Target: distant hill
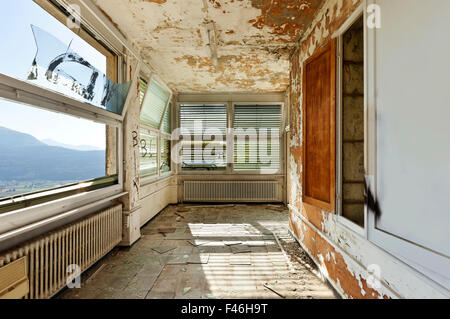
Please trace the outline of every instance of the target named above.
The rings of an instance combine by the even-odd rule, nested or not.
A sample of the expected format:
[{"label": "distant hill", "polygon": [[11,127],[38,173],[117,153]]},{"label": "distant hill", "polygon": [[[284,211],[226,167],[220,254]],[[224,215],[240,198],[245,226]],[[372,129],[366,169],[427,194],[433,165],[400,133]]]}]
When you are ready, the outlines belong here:
[{"label": "distant hill", "polygon": [[101,151],[103,150],[97,147],[86,145],[72,145],[61,143],[51,139],[42,139],[44,140],[40,140],[47,145],[61,147],[73,150],[82,151]]},{"label": "distant hill", "polygon": [[79,151],[57,146],[50,146],[40,141],[31,135],[22,133],[2,127],[0,127],[0,180],[10,180],[25,181],[44,180],[55,181],[76,180],[80,181],[105,176],[105,151]]}]

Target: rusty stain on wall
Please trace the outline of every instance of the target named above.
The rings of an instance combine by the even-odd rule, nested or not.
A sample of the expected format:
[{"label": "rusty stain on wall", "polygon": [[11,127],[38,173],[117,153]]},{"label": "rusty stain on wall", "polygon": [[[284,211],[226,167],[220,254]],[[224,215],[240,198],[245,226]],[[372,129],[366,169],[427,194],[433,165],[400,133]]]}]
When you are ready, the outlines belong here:
[{"label": "rusty stain on wall", "polygon": [[148,2],[153,2],[159,4],[163,4],[167,2],[167,0],[142,0]]},{"label": "rusty stain on wall", "polygon": [[[302,63],[313,54],[316,50],[329,42],[332,36],[348,18],[361,2],[360,0],[327,0],[315,17],[311,25],[303,35],[299,45],[290,58],[291,67],[289,91],[290,101],[290,149],[288,174],[291,182],[291,190],[288,194],[291,207],[290,212],[290,229],[305,249],[320,267],[322,273],[327,277],[342,296],[349,298],[418,298],[430,298],[430,296],[442,296],[430,283],[423,280],[409,267],[401,263],[383,250],[375,246],[363,237],[349,230],[339,222],[336,215],[332,212],[327,212],[302,202],[302,128]],[[381,268],[380,287],[372,287],[368,282],[371,275],[366,267],[374,263]]]},{"label": "rusty stain on wall", "polygon": [[255,28],[262,29],[266,26],[272,29],[271,33],[282,35],[288,35],[291,41],[295,41],[301,33],[309,24],[323,1],[319,0],[279,0],[275,1],[269,0],[252,0],[252,6],[261,10],[261,15],[249,21]]},{"label": "rusty stain on wall", "polygon": [[[318,264],[321,269],[345,297],[354,298],[384,298],[393,296],[383,289],[374,289],[368,286],[364,269],[357,271],[358,267],[353,267],[351,263],[347,260],[345,255],[335,249],[340,243],[332,244],[324,238],[322,233],[316,230],[321,230],[325,217],[334,213],[324,212],[320,209],[302,202],[302,148],[303,144],[302,137],[302,110],[301,106],[302,100],[302,66],[304,61],[314,53],[316,49],[324,45],[331,40],[331,35],[336,31],[359,4],[359,0],[329,0],[323,7],[306,33],[298,48],[291,57],[290,88],[290,116],[291,136],[289,170],[292,185],[292,189],[289,195],[292,208],[290,214],[290,227],[305,249]],[[308,221],[312,226],[304,222],[301,216]]]},{"label": "rusty stain on wall", "polygon": [[[325,0],[279,0],[275,1],[265,0],[145,0],[94,0],[95,4],[110,18],[141,55],[176,92],[285,92],[289,84],[289,57],[296,45],[297,41],[314,18],[314,12]],[[217,33],[219,64],[216,68],[212,64],[206,27],[206,22],[214,22]]]}]

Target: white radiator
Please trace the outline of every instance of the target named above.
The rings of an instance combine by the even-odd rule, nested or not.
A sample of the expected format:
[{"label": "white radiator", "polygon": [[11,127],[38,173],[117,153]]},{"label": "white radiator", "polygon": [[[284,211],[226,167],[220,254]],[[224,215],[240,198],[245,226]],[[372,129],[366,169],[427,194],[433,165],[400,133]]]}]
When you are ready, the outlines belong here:
[{"label": "white radiator", "polygon": [[184,181],[184,201],[203,202],[272,202],[281,201],[278,182],[274,181]]},{"label": "white radiator", "polygon": [[122,206],[118,205],[111,208],[89,216],[81,220],[44,235],[3,254],[0,254],[0,269],[5,266],[25,256],[27,257],[29,288],[27,299],[41,299],[50,298],[66,285],[67,279],[72,273],[67,271],[70,265],[78,265],[81,272],[87,269],[114,248],[122,239]]}]

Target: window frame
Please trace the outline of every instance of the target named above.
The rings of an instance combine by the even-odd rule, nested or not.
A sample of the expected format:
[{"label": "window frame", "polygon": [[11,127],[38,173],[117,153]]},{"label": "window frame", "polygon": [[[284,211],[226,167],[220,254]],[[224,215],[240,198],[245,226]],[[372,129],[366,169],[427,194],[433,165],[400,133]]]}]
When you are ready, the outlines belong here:
[{"label": "window frame", "polygon": [[[197,99],[190,99],[187,101],[177,101],[176,106],[176,110],[173,110],[176,115],[176,127],[180,129],[180,105],[188,105],[215,104],[224,105],[227,109],[227,126],[226,143],[227,147],[226,151],[227,155],[227,165],[226,170],[183,170],[181,163],[177,164],[178,174],[182,176],[205,175],[224,175],[247,176],[265,176],[270,177],[285,176],[285,169],[287,166],[284,160],[286,157],[286,132],[285,128],[287,120],[286,117],[287,111],[285,107],[285,101],[279,101],[279,100],[271,102],[264,98],[264,94],[260,95],[262,98],[255,98],[253,94],[247,99],[241,97],[235,101],[225,100],[218,98],[217,99],[213,93],[210,99],[206,99],[201,96]],[[241,105],[280,105],[281,109],[280,138],[280,166],[277,172],[265,173],[255,170],[234,170],[234,105]]]},{"label": "window frame", "polygon": [[235,137],[234,133],[231,142],[231,146],[233,151],[232,172],[233,174],[242,175],[279,175],[284,173],[286,164],[284,160],[285,148],[285,133],[286,117],[285,102],[233,102],[231,112],[231,123],[233,130],[235,129],[234,125],[235,105],[250,105],[261,106],[268,105],[266,106],[275,105],[280,105],[280,124],[279,147],[279,169],[275,172],[261,172],[261,170],[236,170],[234,167],[234,143]]},{"label": "window frame", "polygon": [[[114,66],[113,74],[107,71],[107,77],[118,83],[124,83],[126,71],[120,66],[123,66],[125,59],[123,46],[117,43],[114,32],[109,29],[102,30],[103,32],[95,30],[93,26],[100,28],[99,24],[83,17],[80,17],[80,27],[77,32],[70,30],[106,57],[108,66]],[[136,83],[136,78],[139,73],[142,63],[138,61],[133,75],[131,79],[131,86],[121,114],[116,114],[90,104],[89,103],[80,101],[79,106],[84,105],[87,107],[87,111],[94,113],[94,116],[102,115],[108,118],[114,118],[123,122],[125,116],[133,95],[132,91]],[[61,23],[64,24],[68,18],[66,6],[65,2],[61,0],[32,0],[43,10],[52,16]],[[54,92],[64,97],[66,96],[51,90],[43,89],[49,92]]]},{"label": "window frame", "polygon": [[[177,123],[176,127],[181,129],[180,115],[181,105],[224,105],[226,109],[227,123],[227,131],[226,136],[230,135],[229,134],[230,119],[229,108],[230,103],[226,102],[218,102],[210,101],[208,102],[177,102],[176,117],[177,115]],[[227,164],[225,169],[221,170],[204,170],[206,169],[191,170],[183,169],[182,163],[177,164],[179,175],[217,175],[226,173],[228,174],[230,170],[230,166],[231,165]],[[226,156],[228,159],[229,153],[229,143],[226,137]],[[180,143],[180,140],[176,140],[176,144]]]},{"label": "window frame", "polygon": [[[353,25],[356,21],[362,17],[366,22],[366,15],[364,10],[363,4],[360,4],[339,29],[334,33],[332,39],[336,38],[337,42],[336,49],[337,49],[336,76],[337,76],[336,85],[337,92],[336,97],[336,216],[339,223],[361,236],[367,239],[367,205],[364,205],[364,228],[343,216],[342,203],[342,185],[343,181],[342,168],[343,161],[342,156],[342,149],[343,143],[342,139],[343,125],[342,121],[343,103],[343,36]],[[364,135],[365,140],[364,151],[364,167],[367,172],[367,116],[367,86],[364,82]],[[367,62],[366,51],[366,46],[364,46],[364,81],[366,82],[366,66]],[[366,29],[364,28],[364,45],[365,43],[367,38]]]},{"label": "window frame", "polygon": [[[446,280],[444,275],[427,267],[438,264],[442,265],[449,260],[445,256],[421,246],[419,243],[414,243],[407,240],[381,230],[376,228],[376,215],[371,211],[367,209],[367,225],[366,234],[368,240],[379,248],[384,250],[416,271],[419,276],[424,277],[437,289],[445,293],[447,288],[441,283]],[[377,32],[376,28],[371,29],[364,23],[365,33],[367,36],[365,39],[365,84],[367,104],[367,113],[366,117],[367,123],[367,167],[368,169],[366,179],[373,194],[375,201],[377,196],[377,177],[378,173],[377,162],[377,94],[376,85],[377,73],[376,69],[377,49],[376,40]],[[365,19],[367,15],[367,6],[377,4],[378,0],[364,0],[363,4]],[[419,259],[425,263],[416,263]],[[447,278],[447,286],[450,284]]]},{"label": "window frame", "polygon": [[[39,193],[50,193],[51,199],[42,203],[17,209],[0,214],[0,241],[13,236],[19,228],[50,218],[56,220],[80,213],[86,208],[101,205],[126,194],[123,190],[123,120],[133,95],[136,84],[136,74],[140,68],[140,62],[138,62],[121,116],[92,105],[69,97],[57,92],[37,86],[28,82],[0,73],[0,98],[9,101],[53,112],[57,112],[103,124],[107,127],[115,128],[116,132],[115,154],[116,162],[117,182],[112,185],[93,190],[86,188],[79,187],[77,193],[73,195],[73,189],[93,181],[83,181],[78,183],[41,191],[22,196],[22,198],[33,197]],[[103,54],[107,51],[112,53],[115,57],[113,62],[107,60],[110,66],[114,65],[113,74],[114,80],[123,84],[125,75],[121,67],[123,63],[123,53],[110,47],[105,48],[103,43],[110,43],[109,41],[99,42],[102,37],[95,37],[81,29],[83,33],[82,39]],[[52,1],[36,0],[36,4],[59,21],[68,17]],[[109,38],[113,37],[112,31],[107,29]],[[82,19],[82,27],[90,22]],[[43,200],[38,195],[35,200]],[[32,225],[27,228],[40,227]],[[104,50],[99,50],[100,46]]]},{"label": "window frame", "polygon": [[[161,148],[162,144],[160,140],[165,139],[169,140],[171,144],[171,148],[173,147],[172,143],[173,143],[171,134],[162,131],[161,129],[164,119],[164,117],[170,105],[172,106],[170,122],[173,130],[173,108],[174,104],[173,100],[174,94],[172,90],[167,85],[157,74],[153,73],[147,75],[143,72],[141,72],[139,78],[145,80],[147,83],[147,89],[143,97],[142,103],[140,103],[139,114],[139,142],[141,138],[141,129],[147,130],[156,135],[157,141],[157,174],[149,175],[141,175],[141,171],[139,168],[139,174],[141,186],[145,186],[147,185],[174,175],[174,166],[172,158],[171,149],[170,151],[171,167],[170,171],[165,172],[161,172],[160,166],[161,162]],[[158,128],[154,128],[141,122],[141,114],[144,102],[150,89],[150,84],[154,80],[170,93],[169,98],[165,106]]]}]

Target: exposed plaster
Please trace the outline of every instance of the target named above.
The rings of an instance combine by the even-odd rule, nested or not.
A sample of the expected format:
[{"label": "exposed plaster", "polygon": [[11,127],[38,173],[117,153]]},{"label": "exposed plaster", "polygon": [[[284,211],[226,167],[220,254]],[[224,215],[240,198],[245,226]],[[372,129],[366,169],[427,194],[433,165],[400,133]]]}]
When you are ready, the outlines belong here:
[{"label": "exposed plaster", "polygon": [[[360,3],[360,0],[328,0],[324,4],[309,27],[304,33],[301,41],[291,58],[290,91],[290,123],[291,135],[289,165],[288,173],[290,177],[292,188],[289,193],[291,206],[290,227],[302,246],[318,265],[323,274],[327,276],[335,288],[344,298],[444,298],[443,294],[414,270],[371,242],[346,227],[338,221],[338,217],[333,213],[324,211],[302,203],[302,141],[302,63],[319,48],[331,40],[331,35],[341,26]],[[380,286],[370,288],[368,284],[372,274],[368,271],[368,267],[375,264],[379,266],[381,273],[379,278]]]},{"label": "exposed plaster", "polygon": [[[299,38],[312,20],[316,11],[324,0],[158,0],[151,1],[137,0],[94,0],[95,3],[121,31],[140,53],[145,61],[151,64],[172,89],[178,92],[285,92],[289,84],[289,57]],[[212,64],[206,29],[207,22],[214,22],[217,31],[219,64],[216,68]]]}]

